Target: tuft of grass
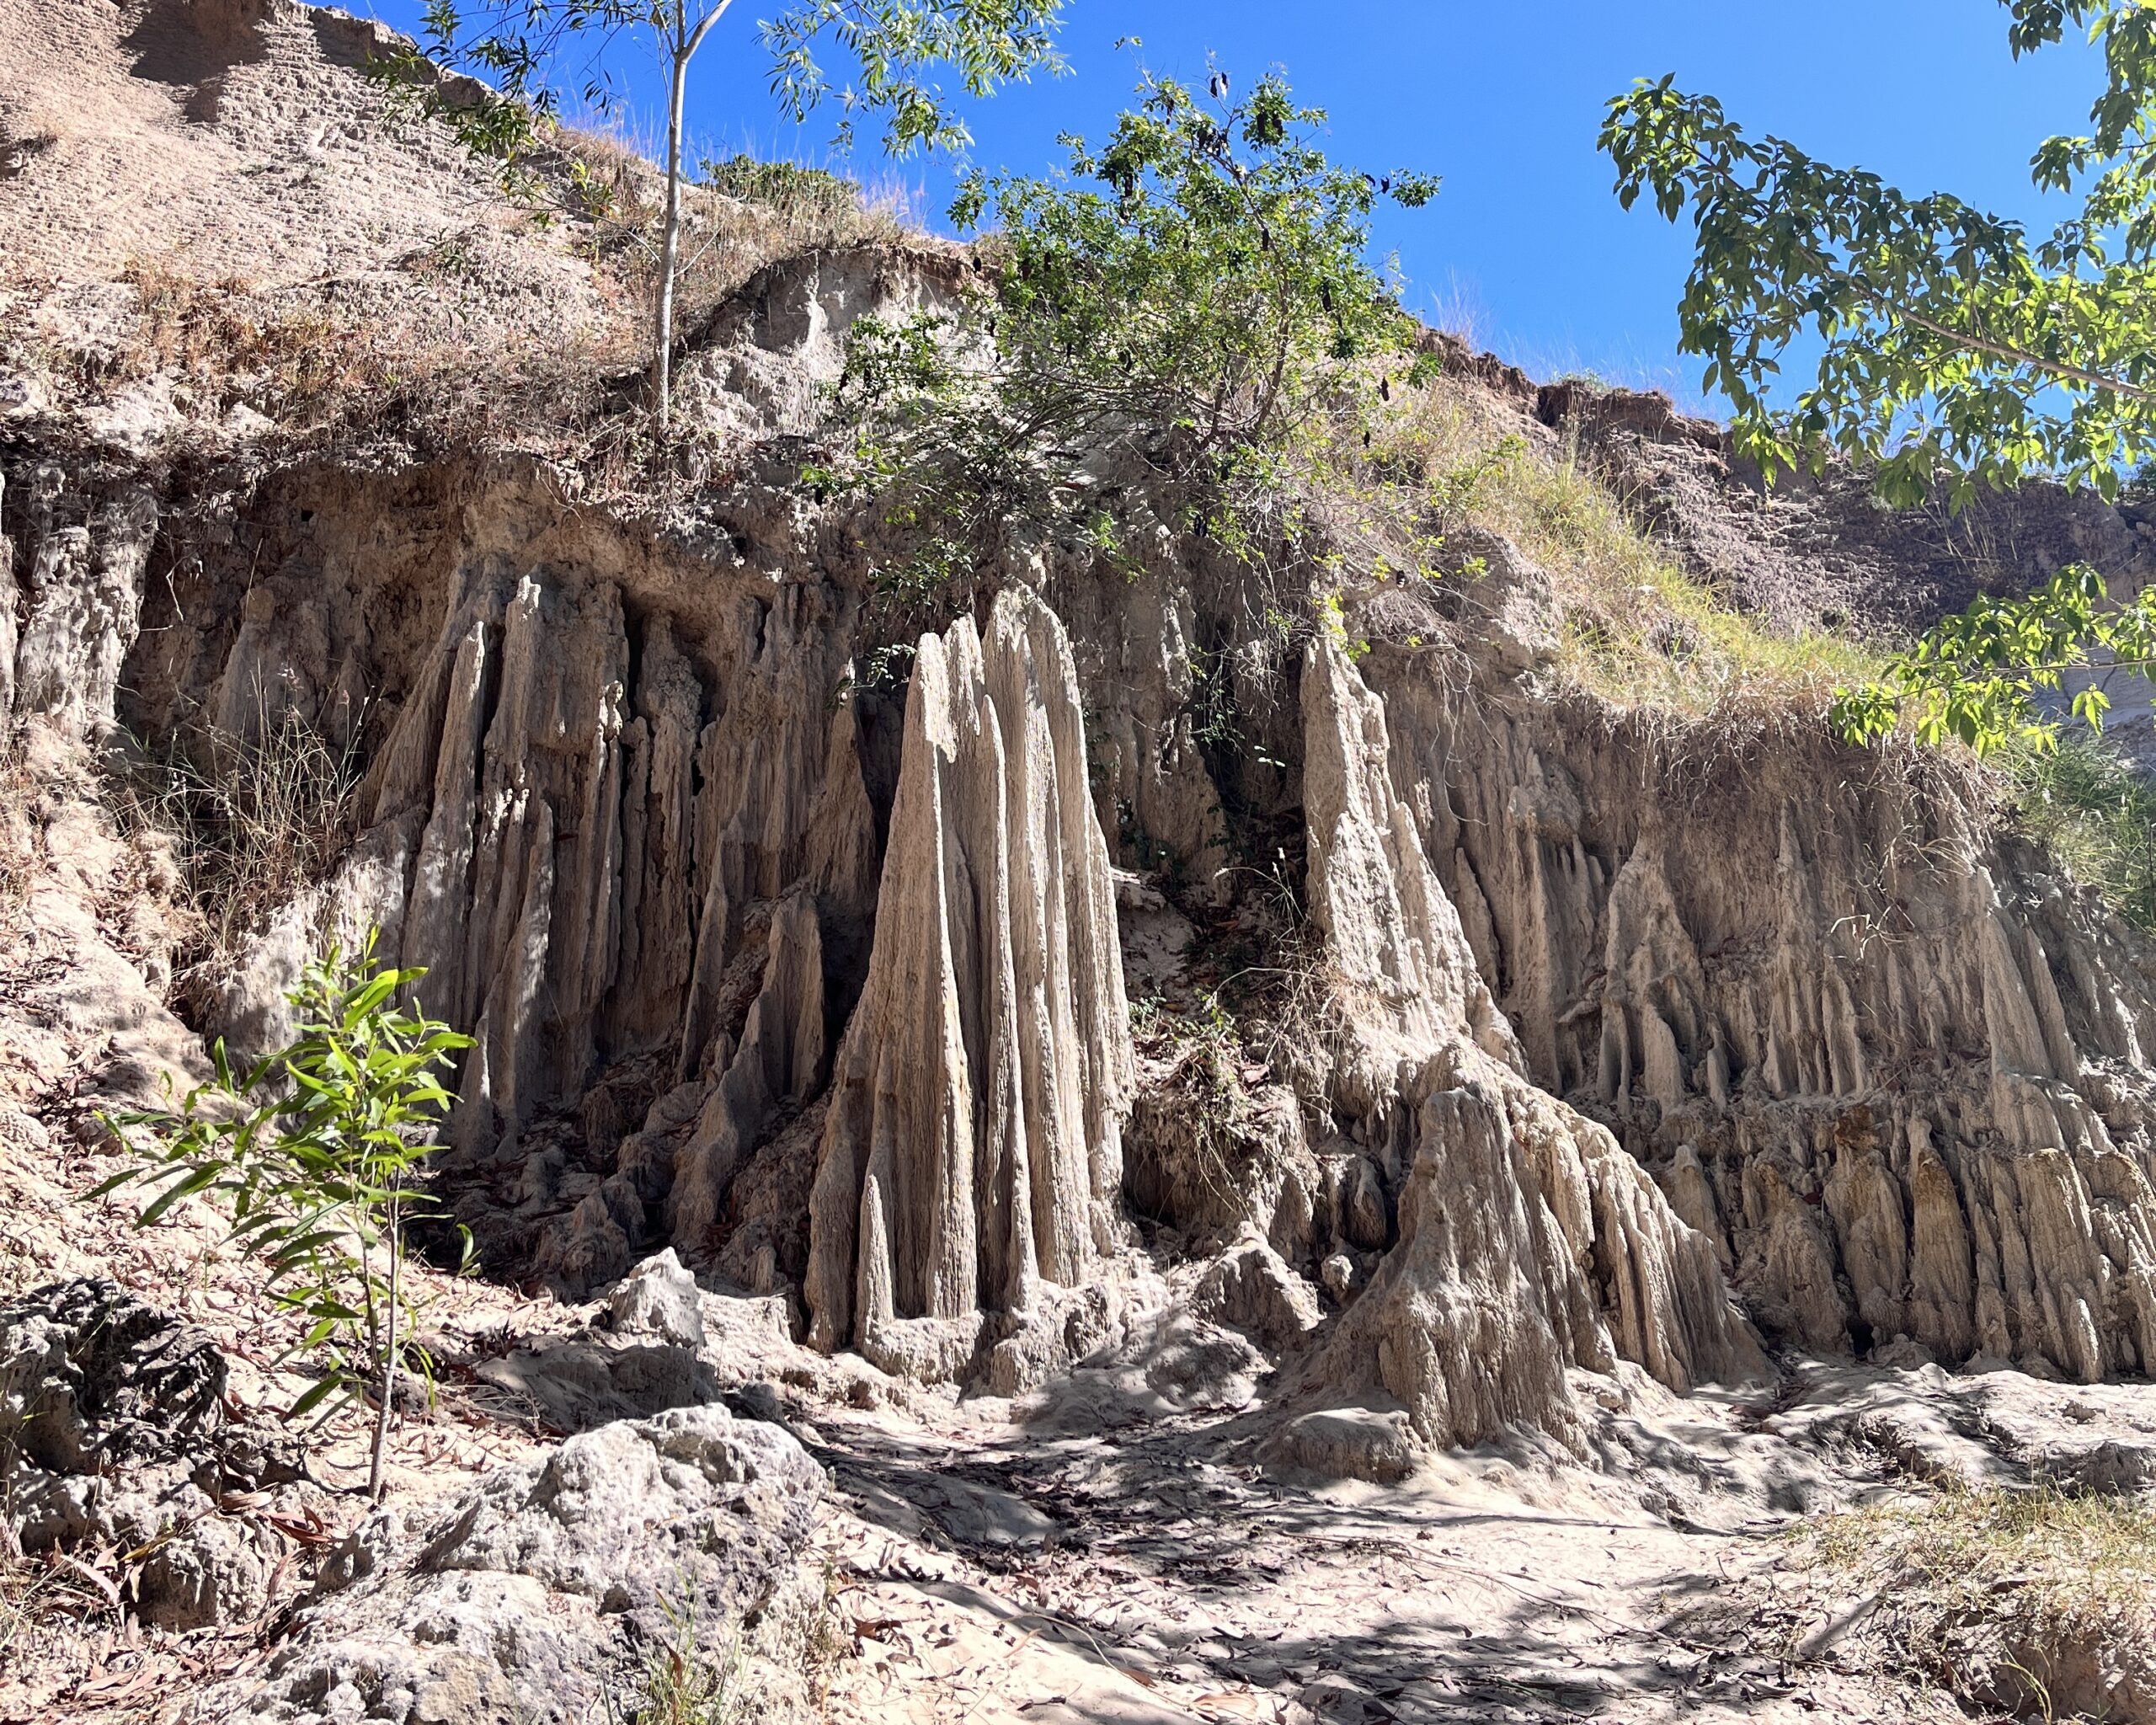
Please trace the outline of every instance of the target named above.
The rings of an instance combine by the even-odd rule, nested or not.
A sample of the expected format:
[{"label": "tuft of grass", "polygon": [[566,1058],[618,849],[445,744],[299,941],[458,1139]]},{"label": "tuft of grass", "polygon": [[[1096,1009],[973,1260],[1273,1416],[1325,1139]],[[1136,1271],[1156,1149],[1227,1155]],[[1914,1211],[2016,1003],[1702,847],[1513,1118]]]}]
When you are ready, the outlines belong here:
[{"label": "tuft of grass", "polygon": [[1441,379],[1425,390],[1411,390],[1349,488],[1352,512],[1400,548],[1377,562],[1381,572],[1423,575],[1444,564],[1444,536],[1470,526],[1508,537],[1550,576],[1556,603],[1560,677],[1620,709],[1654,709],[1697,718],[1734,702],[1822,707],[1836,688],[1872,679],[1885,663],[1880,652],[1837,633],[1776,632],[1692,578],[1639,526],[1567,444],[1551,448],[1522,436],[1517,420],[1475,389]]},{"label": "tuft of grass", "polygon": [[2156,1499],[2065,1491],[2041,1482],[2028,1488],[1954,1487],[1922,1501],[1863,1508],[1818,1519],[1797,1532],[1808,1562],[1841,1572],[1880,1596],[1885,1632],[1913,1666],[1981,1706],[2041,1705],[2047,1713],[2105,1708],[2105,1695],[2077,1693],[2100,1673],[2136,1666],[2144,1684],[2156,1668]]},{"label": "tuft of grass", "polygon": [[206,281],[187,274],[170,259],[137,259],[124,267],[120,276],[136,294],[136,318],[115,350],[102,358],[103,375],[83,377],[84,383],[111,388],[168,372],[225,408],[250,397],[277,418],[300,418],[336,399],[381,385],[383,368],[360,323],[323,302],[259,291],[240,277]]},{"label": "tuft of grass", "polygon": [[[1132,1173],[1134,1193],[1150,1209],[1185,1226],[1226,1227],[1240,1218],[1246,1208],[1245,1180],[1238,1176],[1251,1136],[1251,1104],[1242,1076],[1254,1057],[1241,1044],[1237,1026],[1216,995],[1206,995],[1180,1011],[1166,1002],[1139,999],[1130,1003],[1134,1040],[1146,1057],[1161,1062],[1166,1071],[1145,1088],[1134,1130]],[[1155,1167],[1155,1146],[1174,1146],[1173,1166]]]},{"label": "tuft of grass", "polygon": [[1229,1232],[1270,1207],[1262,1195],[1300,1138],[1276,1086],[1307,1098],[1321,1095],[1337,1062],[1354,1044],[1353,989],[1330,959],[1292,899],[1283,868],[1272,875],[1257,873],[1259,903],[1271,899],[1270,915],[1204,919],[1187,959],[1192,985],[1165,997],[1134,998],[1130,1007],[1133,1042],[1148,1069],[1126,1137],[1126,1192],[1139,1209],[1188,1233]]},{"label": "tuft of grass", "polygon": [[19,724],[0,724],[0,938],[12,942],[19,934],[36,871],[37,836],[34,811],[39,788],[29,765],[24,733]]},{"label": "tuft of grass", "polygon": [[199,1009],[235,970],[248,944],[286,905],[325,879],[354,836],[360,763],[355,746],[339,746],[295,711],[265,713],[252,738],[211,728],[173,741],[162,758],[143,757],[118,787],[122,820],[162,839],[169,847],[179,873],[186,923],[175,980],[181,1001]]},{"label": "tuft of grass", "polygon": [[2108,905],[2126,921],[2146,932],[2156,933],[2156,785],[2153,785],[2107,745],[2095,738],[2068,734],[2049,753],[2017,744],[2004,752],[2002,768],[2014,798],[2009,818],[2015,826],[2044,845],[2076,879],[2095,888]]},{"label": "tuft of grass", "polygon": [[[694,1607],[663,1602],[670,1634],[652,1648],[635,1693],[629,1698],[625,1717],[631,1725],[742,1725],[751,1715],[752,1685],[747,1677],[747,1644],[738,1632],[723,1649],[704,1646]],[[609,1696],[606,1707],[611,1718],[623,1719],[625,1711]]]},{"label": "tuft of grass", "polygon": [[[691,318],[707,311],[766,264],[804,252],[873,243],[896,243],[917,232],[903,191],[896,184],[873,190],[851,179],[821,169],[740,153],[702,161],[683,187],[684,245],[679,292]],[[641,306],[653,287],[664,216],[664,179],[643,143],[614,130],[563,126],[553,136],[568,167],[562,209],[589,229],[582,247],[594,263],[611,264],[632,288],[632,302]]]},{"label": "tuft of grass", "polygon": [[840,233],[868,218],[870,211],[862,185],[854,180],[824,170],[738,153],[729,158],[702,162],[698,182],[706,190],[755,206],[791,227],[807,232]]},{"label": "tuft of grass", "polygon": [[[100,1651],[110,1649],[115,1632],[121,1629],[121,1596],[115,1576],[107,1574],[97,1552],[85,1548],[79,1557],[51,1549],[26,1554],[11,1544],[0,1551],[0,1706],[9,1717],[51,1717],[54,1714],[40,1706],[96,1669]],[[0,1475],[13,1471],[23,1417],[19,1412],[0,1420]],[[132,1625],[127,1626],[130,1646],[140,1645]]]}]

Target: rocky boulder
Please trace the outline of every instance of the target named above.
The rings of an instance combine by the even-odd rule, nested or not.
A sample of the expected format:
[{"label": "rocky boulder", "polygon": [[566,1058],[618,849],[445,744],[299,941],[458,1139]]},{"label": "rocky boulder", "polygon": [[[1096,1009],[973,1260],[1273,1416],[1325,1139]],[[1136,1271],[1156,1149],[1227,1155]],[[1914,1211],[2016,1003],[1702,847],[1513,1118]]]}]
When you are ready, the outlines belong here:
[{"label": "rocky boulder", "polygon": [[610,1327],[624,1336],[648,1337],[660,1343],[694,1351],[706,1340],[699,1290],[694,1278],[681,1264],[675,1251],[670,1247],[643,1263],[618,1284],[609,1299],[607,1318]]},{"label": "rocky boulder", "polygon": [[380,1720],[388,1725],[569,1725],[627,1692],[656,1645],[674,1645],[684,1625],[693,1626],[697,1646],[722,1656],[791,1583],[824,1492],[822,1470],[778,1427],[736,1420],[723,1406],[703,1406],[600,1428],[527,1465],[504,1469],[446,1507],[378,1510],[336,1551],[264,1680],[231,1686],[230,1716],[245,1721]]}]

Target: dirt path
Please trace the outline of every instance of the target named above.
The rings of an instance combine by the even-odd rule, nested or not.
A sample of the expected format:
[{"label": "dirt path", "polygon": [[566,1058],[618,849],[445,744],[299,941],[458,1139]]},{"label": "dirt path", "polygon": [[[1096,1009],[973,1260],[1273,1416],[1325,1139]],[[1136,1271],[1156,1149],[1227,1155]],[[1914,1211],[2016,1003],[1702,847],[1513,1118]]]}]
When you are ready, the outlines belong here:
[{"label": "dirt path", "polygon": [[855,1622],[859,1654],[841,1665],[832,1700],[835,1721],[992,1722],[1373,1721],[1960,1719],[1956,1709],[1900,1683],[1792,1664],[1783,1657],[1802,1623],[1769,1605],[1780,1545],[1775,1525],[1690,1533],[1609,1502],[1583,1477],[1518,1479],[1514,1493],[1459,1470],[1393,1487],[1297,1487],[1237,1461],[1238,1421],[1203,1420],[1095,1435],[1041,1439],[1020,1427],[894,1430],[887,1421],[839,1413],[801,1433],[833,1472],[845,1505],[822,1536],[838,1597]]}]

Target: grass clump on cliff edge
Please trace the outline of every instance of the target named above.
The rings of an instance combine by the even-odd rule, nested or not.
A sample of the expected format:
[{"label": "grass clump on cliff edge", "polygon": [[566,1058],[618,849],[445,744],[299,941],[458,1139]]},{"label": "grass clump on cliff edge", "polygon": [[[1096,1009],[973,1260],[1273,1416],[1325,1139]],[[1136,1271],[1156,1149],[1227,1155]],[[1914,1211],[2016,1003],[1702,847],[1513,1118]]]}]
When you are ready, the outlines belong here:
[{"label": "grass clump on cliff edge", "polygon": [[2041,1484],[2029,1488],[1953,1487],[1921,1502],[1869,1507],[1817,1519],[1798,1532],[1810,1563],[1837,1571],[1876,1595],[1881,1608],[1874,1621],[1909,1664],[1968,1701],[1987,1706],[2041,1705],[2047,1717],[2106,1710],[2108,1696],[2086,1691],[2121,1674],[2144,1685],[2156,1680],[2156,1499],[2070,1492]]},{"label": "grass clump on cliff edge", "polygon": [[177,866],[184,903],[174,983],[179,1003],[200,1023],[213,1018],[220,993],[275,914],[326,879],[355,832],[360,757],[355,745],[338,743],[292,711],[271,713],[264,704],[251,736],[208,727],[170,742],[161,757],[142,752],[115,782],[125,824],[168,847]]},{"label": "grass clump on cliff edge", "polygon": [[1471,525],[1508,538],[1550,576],[1558,608],[1559,670],[1565,680],[1620,708],[1653,708],[1700,718],[1732,702],[1803,707],[1823,706],[1837,687],[1877,676],[1881,656],[1861,644],[1833,633],[1785,634],[1731,606],[1684,572],[1636,522],[1569,445],[1539,448],[1515,430],[1515,421],[1471,387],[1448,381],[1408,396],[1373,465],[1403,493],[1394,506],[1417,505],[1425,533]]},{"label": "grass clump on cliff edge", "polygon": [[2094,887],[2118,915],[2143,932],[2156,934],[2156,787],[2105,744],[2092,737],[2068,734],[2051,750],[2020,743],[2004,750],[2002,767],[2015,798],[2009,818],[2016,828],[2043,844],[2077,880]]}]

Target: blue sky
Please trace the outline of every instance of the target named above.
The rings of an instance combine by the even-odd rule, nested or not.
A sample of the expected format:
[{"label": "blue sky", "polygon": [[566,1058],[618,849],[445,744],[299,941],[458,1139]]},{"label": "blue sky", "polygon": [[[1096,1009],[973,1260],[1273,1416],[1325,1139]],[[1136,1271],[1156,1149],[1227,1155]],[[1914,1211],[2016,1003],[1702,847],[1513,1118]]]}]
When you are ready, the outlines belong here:
[{"label": "blue sky", "polygon": [[[1675,72],[1682,86],[1716,94],[1748,127],[1779,133],[1825,159],[1875,169],[1908,190],[1947,188],[2003,212],[2039,220],[2047,211],[2028,183],[2026,158],[2042,135],[2079,129],[2100,77],[2095,57],[2077,43],[2015,62],[2005,46],[2005,9],[1993,0],[1806,0],[1802,5],[1732,5],[1722,0],[1563,0],[1507,5],[1466,0],[1070,0],[1064,45],[1072,73],[967,107],[979,165],[1036,173],[1059,161],[1058,132],[1104,133],[1129,95],[1136,63],[1118,38],[1140,37],[1144,62],[1160,71],[1202,77],[1209,52],[1242,83],[1270,67],[1283,67],[1302,98],[1330,109],[1335,158],[1379,170],[1406,166],[1443,175],[1443,194],[1423,211],[1388,211],[1378,235],[1406,272],[1411,306],[1545,377],[1587,368],[1617,381],[1667,387],[1696,406],[1697,363],[1677,353],[1675,308],[1689,256],[1685,235],[1645,210],[1620,211],[1594,141],[1604,103],[1636,77]],[[778,123],[754,27],[773,0],[738,0],[691,69],[691,147],[708,155],[742,149],[841,168],[905,189],[922,216],[940,224],[952,169],[941,163],[889,163],[867,140],[851,164],[830,158],[828,119],[798,129]],[[629,130],[648,140],[657,132],[664,86],[647,50],[625,49],[611,61],[629,93]],[[413,28],[420,0],[342,0],[401,28]]]}]

